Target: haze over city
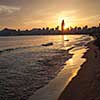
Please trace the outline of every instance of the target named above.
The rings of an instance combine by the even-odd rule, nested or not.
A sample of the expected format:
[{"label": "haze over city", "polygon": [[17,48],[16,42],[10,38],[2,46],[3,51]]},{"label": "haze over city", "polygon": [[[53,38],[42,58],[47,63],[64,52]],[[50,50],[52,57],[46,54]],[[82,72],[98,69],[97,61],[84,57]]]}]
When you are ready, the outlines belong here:
[{"label": "haze over city", "polygon": [[30,29],[35,28],[50,27],[55,27],[61,23],[62,19],[64,19],[66,23],[66,28],[71,26],[73,27],[78,26],[82,26],[86,25],[91,26],[97,26],[99,22],[100,18],[100,0],[0,0],[0,29],[2,29],[6,27],[10,28],[19,29]]}]

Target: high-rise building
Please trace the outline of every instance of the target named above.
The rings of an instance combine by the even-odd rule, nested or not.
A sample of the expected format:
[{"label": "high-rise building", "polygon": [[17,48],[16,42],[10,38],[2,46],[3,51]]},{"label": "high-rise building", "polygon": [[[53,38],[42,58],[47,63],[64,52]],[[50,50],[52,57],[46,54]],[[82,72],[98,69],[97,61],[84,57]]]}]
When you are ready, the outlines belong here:
[{"label": "high-rise building", "polygon": [[63,33],[64,29],[65,23],[63,19],[61,25],[61,30]]}]

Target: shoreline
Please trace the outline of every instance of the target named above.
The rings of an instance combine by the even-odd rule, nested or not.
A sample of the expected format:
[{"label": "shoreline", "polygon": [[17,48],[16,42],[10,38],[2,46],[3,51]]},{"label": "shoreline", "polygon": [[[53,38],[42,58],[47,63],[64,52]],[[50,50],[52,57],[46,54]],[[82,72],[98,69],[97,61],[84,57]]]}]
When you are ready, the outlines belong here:
[{"label": "shoreline", "polygon": [[34,94],[31,96],[30,96],[28,100],[57,100],[60,95],[63,91],[66,86],[67,85],[69,84],[73,77],[75,77],[80,69],[80,67],[85,61],[85,59],[81,57],[83,56],[86,51],[87,53],[88,48],[87,50],[87,45],[86,48],[81,48],[80,50],[77,46],[73,48],[68,49],[70,50],[69,53],[69,54],[73,54],[72,58],[71,58],[68,60],[66,60],[64,67],[52,81],[51,79],[51,82],[44,87],[35,92],[35,94]]},{"label": "shoreline", "polygon": [[99,100],[100,98],[100,87],[99,89],[100,83],[100,71],[99,66],[100,68],[100,61],[99,63],[100,57],[100,52],[98,47],[94,45],[94,41],[91,42],[87,45],[89,49],[85,54],[84,52],[84,56],[81,58],[85,58],[86,60],[85,64],[84,62],[80,69],[78,73],[77,72],[77,76],[75,76],[64,90],[58,99],[59,100]]},{"label": "shoreline", "polygon": [[13,50],[9,52],[9,51],[2,53],[0,59],[1,69],[0,78],[3,79],[1,82],[0,86],[3,87],[0,91],[0,98],[3,99],[7,99],[11,100],[15,99],[17,100],[21,99],[20,100],[26,99],[24,100],[47,100],[47,98],[50,100],[57,100],[60,95],[63,91],[66,86],[77,73],[79,71],[80,67],[80,65],[82,65],[85,59],[82,59],[82,57],[87,50],[87,48],[86,44],[90,41],[91,41],[91,37],[89,36],[76,36],[75,38],[77,39],[73,40],[72,41],[72,37],[67,37],[71,40],[70,41],[69,43],[64,45],[66,47],[55,49],[57,48],[47,48],[45,47],[41,48],[35,47],[37,48],[28,48],[30,49],[25,48],[18,50]]}]

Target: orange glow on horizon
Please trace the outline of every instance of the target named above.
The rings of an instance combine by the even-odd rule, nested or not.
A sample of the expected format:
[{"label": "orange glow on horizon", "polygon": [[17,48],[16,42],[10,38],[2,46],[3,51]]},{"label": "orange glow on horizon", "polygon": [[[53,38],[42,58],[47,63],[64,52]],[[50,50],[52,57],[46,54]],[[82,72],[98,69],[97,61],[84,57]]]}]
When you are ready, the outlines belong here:
[{"label": "orange glow on horizon", "polygon": [[58,19],[60,28],[61,30],[61,23],[63,19],[65,22],[65,24],[64,29],[71,28],[69,27],[74,27],[75,26],[73,22],[72,24],[70,20],[72,18],[69,17],[59,17]]}]

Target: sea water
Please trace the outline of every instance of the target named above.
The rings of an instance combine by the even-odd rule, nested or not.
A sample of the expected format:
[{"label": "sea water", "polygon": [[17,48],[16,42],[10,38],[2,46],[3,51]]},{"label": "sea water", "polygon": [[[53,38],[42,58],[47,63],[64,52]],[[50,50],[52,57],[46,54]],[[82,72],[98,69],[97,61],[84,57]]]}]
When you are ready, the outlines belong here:
[{"label": "sea water", "polygon": [[[76,51],[80,49],[87,48],[86,44],[91,41],[91,37],[87,35],[67,35],[63,36],[59,35],[56,35],[52,36],[18,36],[0,37],[0,99],[3,100],[27,100],[29,96],[33,95],[37,90],[43,87],[47,84],[53,79],[56,78],[57,74],[64,68],[64,65],[63,64],[65,60],[60,60],[63,62],[60,62],[58,58],[61,57],[62,57],[63,52],[69,50],[69,52],[74,51]],[[70,59],[73,56],[68,53],[66,53],[66,60]],[[50,42],[54,43],[52,44],[54,45],[46,46],[42,46],[42,44],[46,44]],[[57,58],[58,60],[55,59]]]}]

